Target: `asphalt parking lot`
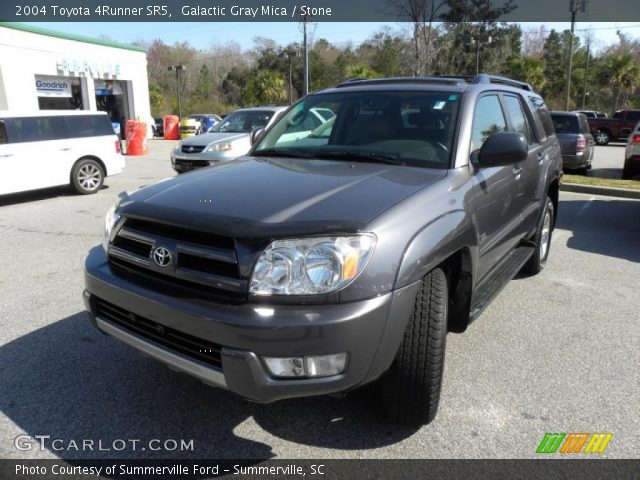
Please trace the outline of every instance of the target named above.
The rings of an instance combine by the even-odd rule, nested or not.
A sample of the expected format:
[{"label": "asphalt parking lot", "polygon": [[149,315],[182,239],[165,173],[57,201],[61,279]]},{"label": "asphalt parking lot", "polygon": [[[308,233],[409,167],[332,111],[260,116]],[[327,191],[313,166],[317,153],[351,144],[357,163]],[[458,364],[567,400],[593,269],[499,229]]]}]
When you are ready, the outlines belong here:
[{"label": "asphalt parking lot", "polygon": [[[505,458],[532,458],[545,432],[610,432],[614,434],[604,456],[611,458],[640,458],[640,429],[640,241],[640,201],[562,192],[558,220],[547,270],[535,278],[515,278],[465,334],[449,334],[442,402],[436,421],[416,432],[401,431],[385,424],[366,391],[343,398],[319,398],[285,401],[270,405],[256,405],[175,372],[94,330],[82,310],[83,260],[89,249],[101,242],[104,213],[122,190],[131,190],[173,175],[168,158],[169,142],[153,141],[149,157],[130,157],[124,174],[107,179],[107,188],[93,196],[74,196],[65,188],[0,198],[0,458]],[[13,438],[22,434],[62,439],[58,446],[85,439],[102,440],[107,447],[116,439],[193,439],[194,451],[135,451],[17,450]],[[620,146],[598,147],[597,159],[611,156]]]}]

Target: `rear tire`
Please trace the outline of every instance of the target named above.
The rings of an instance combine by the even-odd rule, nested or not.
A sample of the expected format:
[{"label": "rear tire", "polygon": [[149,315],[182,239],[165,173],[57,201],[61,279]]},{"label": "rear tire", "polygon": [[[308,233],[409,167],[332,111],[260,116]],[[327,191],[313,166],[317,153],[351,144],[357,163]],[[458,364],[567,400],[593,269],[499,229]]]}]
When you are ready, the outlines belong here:
[{"label": "rear tire", "polygon": [[437,412],[443,374],[447,327],[447,316],[448,294],[447,278],[441,269],[435,269],[423,278],[401,345],[390,368],[385,374],[380,384],[382,404],[389,418],[393,423],[408,427],[417,428],[433,420]]},{"label": "rear tire", "polygon": [[96,193],[103,186],[105,173],[101,164],[95,160],[91,159],[80,159],[74,166],[71,173],[71,185],[75,192],[83,195]]},{"label": "rear tire", "polygon": [[610,134],[606,131],[599,131],[594,134],[594,139],[596,144],[602,146],[606,145],[610,142],[611,138]]},{"label": "rear tire", "polygon": [[554,222],[554,208],[551,200],[548,196],[545,201],[544,208],[534,239],[536,245],[534,253],[523,267],[521,271],[528,275],[535,275],[539,273],[544,269],[549,253]]}]

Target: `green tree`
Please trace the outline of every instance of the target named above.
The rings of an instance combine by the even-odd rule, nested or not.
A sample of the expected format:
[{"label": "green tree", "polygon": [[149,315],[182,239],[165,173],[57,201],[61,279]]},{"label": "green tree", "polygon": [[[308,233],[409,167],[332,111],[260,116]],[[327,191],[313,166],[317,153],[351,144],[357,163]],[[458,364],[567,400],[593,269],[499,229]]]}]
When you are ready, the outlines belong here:
[{"label": "green tree", "polygon": [[280,72],[272,70],[261,69],[254,72],[246,87],[243,95],[245,103],[272,104],[282,103],[286,101],[287,93],[284,79]]},{"label": "green tree", "polygon": [[508,75],[516,79],[529,83],[537,91],[541,91],[547,81],[547,78],[545,74],[545,64],[541,59],[529,57],[512,57],[508,64]]},{"label": "green tree", "polygon": [[351,64],[346,67],[345,72],[346,78],[376,78],[381,76],[367,65],[363,64]]},{"label": "green tree", "polygon": [[151,110],[154,117],[161,116],[167,113],[164,109],[164,97],[161,89],[158,85],[154,83],[149,83],[149,94]]},{"label": "green tree", "polygon": [[612,111],[616,112],[622,93],[631,93],[640,86],[640,63],[630,54],[614,54],[605,60],[605,67],[603,71],[603,80],[608,80],[612,91]]}]

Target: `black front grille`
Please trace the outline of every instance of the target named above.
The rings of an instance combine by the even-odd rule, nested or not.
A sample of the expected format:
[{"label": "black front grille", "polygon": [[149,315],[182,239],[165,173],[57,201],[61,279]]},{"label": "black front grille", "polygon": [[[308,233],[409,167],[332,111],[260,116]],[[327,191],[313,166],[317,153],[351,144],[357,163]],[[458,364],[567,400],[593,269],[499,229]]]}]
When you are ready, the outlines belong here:
[{"label": "black front grille", "polygon": [[184,167],[195,168],[206,167],[211,165],[212,163],[210,161],[206,160],[191,160],[175,159],[175,164]]},{"label": "black front grille", "polygon": [[141,232],[163,237],[182,242],[194,243],[219,248],[231,250],[235,249],[235,243],[233,238],[196,230],[145,220],[132,218],[128,218],[125,225],[126,228],[131,228]]},{"label": "black front grille", "polygon": [[[217,301],[228,299],[235,303],[245,300],[248,280],[240,276],[234,238],[147,220],[132,218],[127,218],[117,231],[109,248],[109,258],[112,266],[127,274],[129,279],[137,274],[139,283],[145,281],[147,287],[156,278],[159,283],[173,285],[184,294],[199,295],[209,298],[213,295]],[[161,266],[155,263],[153,253],[158,246],[170,250],[172,259],[169,265]]]},{"label": "black front grille", "polygon": [[181,332],[138,315],[98,298],[94,298],[93,303],[96,317],[101,318],[168,349],[217,368],[222,368],[221,353],[221,346]]},{"label": "black front grille", "polygon": [[115,273],[127,280],[131,281],[151,290],[170,296],[188,298],[193,296],[221,302],[230,302],[235,304],[239,304],[246,300],[246,294],[243,292],[233,292],[220,289],[213,286],[209,286],[175,277],[151,270],[142,266],[112,258],[110,264]]},{"label": "black front grille", "polygon": [[183,145],[181,148],[181,152],[187,154],[192,154],[201,153],[205,148],[205,146],[187,145]]}]

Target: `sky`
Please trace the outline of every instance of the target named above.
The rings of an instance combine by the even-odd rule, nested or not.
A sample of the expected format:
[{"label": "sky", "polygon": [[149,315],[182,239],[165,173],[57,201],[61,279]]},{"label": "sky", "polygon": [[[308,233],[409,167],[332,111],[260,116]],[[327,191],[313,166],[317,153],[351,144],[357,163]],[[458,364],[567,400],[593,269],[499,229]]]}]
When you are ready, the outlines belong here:
[{"label": "sky", "polygon": [[[250,49],[253,45],[252,39],[257,36],[269,37],[282,45],[303,40],[299,23],[289,22],[277,22],[272,23],[252,22],[241,23],[237,22],[187,23],[178,22],[152,23],[118,23],[80,22],[68,23],[46,22],[33,23],[28,24],[62,32],[78,34],[93,37],[107,36],[112,40],[128,43],[138,40],[151,41],[159,37],[166,43],[187,41],[196,49],[205,50],[213,44],[223,44],[232,40],[240,44],[243,49]],[[349,41],[357,45],[375,32],[386,26],[396,30],[406,28],[408,24],[402,24],[395,22],[382,23],[366,22],[351,23],[343,22],[320,22],[309,26],[314,39],[324,38],[337,46],[345,46]],[[617,30],[636,39],[640,39],[640,23],[620,22],[601,22],[591,23],[577,22],[575,28],[578,35],[583,36],[588,29],[595,39],[595,49],[618,42]],[[522,29],[545,27],[549,29],[563,30],[570,28],[570,22],[521,23]]]}]

